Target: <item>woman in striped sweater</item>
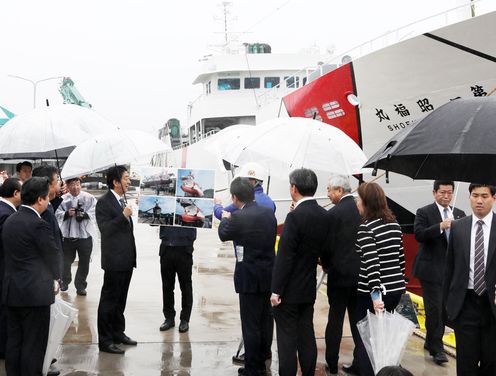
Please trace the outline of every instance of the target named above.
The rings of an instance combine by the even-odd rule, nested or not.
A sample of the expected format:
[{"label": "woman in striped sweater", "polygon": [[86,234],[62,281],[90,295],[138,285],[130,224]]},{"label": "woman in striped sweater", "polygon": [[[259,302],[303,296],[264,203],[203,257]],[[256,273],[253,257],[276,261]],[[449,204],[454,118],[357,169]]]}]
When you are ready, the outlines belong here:
[{"label": "woman in striped sweater", "polygon": [[[388,205],[384,191],[378,184],[372,182],[359,185],[357,205],[362,218],[362,224],[358,227],[357,242],[357,251],[361,259],[358,287],[357,322],[366,316],[368,309],[372,312],[392,311],[396,308],[401,296],[405,291],[405,264],[401,229]],[[362,343],[357,344],[360,370],[360,376],[374,375],[373,370],[364,347]]]}]

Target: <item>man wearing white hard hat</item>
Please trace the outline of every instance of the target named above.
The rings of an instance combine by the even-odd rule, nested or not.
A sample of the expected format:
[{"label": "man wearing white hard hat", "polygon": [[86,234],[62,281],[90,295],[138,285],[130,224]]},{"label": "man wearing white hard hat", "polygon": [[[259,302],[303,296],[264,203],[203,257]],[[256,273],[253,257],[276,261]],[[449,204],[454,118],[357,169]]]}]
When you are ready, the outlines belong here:
[{"label": "man wearing white hard hat", "polygon": [[[254,186],[255,192],[255,202],[259,205],[265,206],[271,209],[275,212],[276,209],[275,204],[269,196],[264,193],[262,185],[266,171],[264,167],[255,162],[249,162],[241,167],[240,172],[235,177],[248,178]],[[215,200],[214,213],[215,217],[220,220],[222,215],[222,211],[234,212],[238,208],[233,204],[223,207],[220,200],[216,198]]]},{"label": "man wearing white hard hat", "polygon": [[[242,166],[236,177],[244,178],[248,178],[251,183],[254,187],[255,202],[259,205],[267,207],[271,209],[275,212],[276,208],[275,204],[271,198],[265,193],[264,193],[262,185],[264,178],[267,174],[266,169],[256,162],[249,162]],[[215,198],[214,214],[217,219],[221,220],[223,210],[232,213],[239,209],[233,204],[223,207],[220,199]],[[269,346],[266,350],[266,359],[271,358],[271,348],[273,332],[273,320],[270,320],[270,324],[267,329],[268,341]],[[244,361],[244,354],[239,355],[239,352],[233,357],[233,361],[243,363]]]}]

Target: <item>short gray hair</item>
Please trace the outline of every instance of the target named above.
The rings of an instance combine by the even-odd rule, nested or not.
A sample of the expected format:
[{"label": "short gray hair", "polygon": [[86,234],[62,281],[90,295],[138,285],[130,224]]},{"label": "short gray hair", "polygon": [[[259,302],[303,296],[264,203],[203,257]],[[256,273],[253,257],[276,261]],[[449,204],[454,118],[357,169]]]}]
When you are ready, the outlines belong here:
[{"label": "short gray hair", "polygon": [[337,175],[333,175],[329,178],[328,185],[329,187],[333,188],[337,188],[341,187],[344,191],[344,192],[351,193],[350,176],[346,175],[339,175],[335,174]]}]

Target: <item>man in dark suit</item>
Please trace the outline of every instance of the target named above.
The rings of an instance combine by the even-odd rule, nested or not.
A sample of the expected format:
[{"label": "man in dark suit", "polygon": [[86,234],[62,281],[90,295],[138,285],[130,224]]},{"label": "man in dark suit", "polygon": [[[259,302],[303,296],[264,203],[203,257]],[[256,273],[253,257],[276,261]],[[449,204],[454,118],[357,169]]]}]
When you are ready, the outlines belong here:
[{"label": "man in dark suit", "polygon": [[[63,257],[62,234],[57,220],[55,214],[55,209],[50,202],[47,208],[41,215],[44,220],[49,223],[57,246],[58,260],[59,274],[63,276]],[[46,165],[36,167],[31,174],[36,177],[44,177],[48,178],[50,183],[49,188],[49,200],[51,201],[59,194],[61,186],[60,178],[57,167]],[[66,291],[68,287],[61,283],[60,287],[61,291]]]},{"label": "man in dark suit", "polygon": [[35,177],[23,183],[21,195],[23,205],[5,221],[2,234],[5,257],[5,275],[2,296],[3,302],[8,306],[8,336],[6,354],[6,370],[8,376],[30,376],[41,375],[48,338],[50,318],[50,306],[54,301],[54,296],[58,291],[57,281],[60,277],[57,261],[58,254],[52,232],[49,225],[39,216],[48,207],[48,179]]},{"label": "man in dark suit", "polygon": [[128,337],[125,333],[125,319],[124,314],[129,286],[133,271],[136,266],[136,247],[133,233],[132,208],[125,202],[125,195],[130,184],[129,174],[124,166],[116,166],[110,168],[107,173],[107,184],[110,190],[98,200],[96,207],[96,219],[101,235],[101,261],[104,272],[104,278],[98,310],[98,325],[99,347],[100,351],[116,354],[123,354],[124,350],[117,345],[121,343],[125,345],[137,345],[137,342]]},{"label": "man in dark suit", "polygon": [[433,186],[433,194],[435,202],[417,210],[414,225],[415,238],[419,243],[419,249],[413,266],[413,276],[419,279],[422,287],[426,318],[425,324],[427,333],[424,348],[428,350],[438,365],[449,361],[443,350],[444,320],[442,301],[442,284],[446,259],[447,241],[452,220],[465,217],[465,213],[459,209],[450,207],[454,189],[454,182],[435,180]]},{"label": "man in dark suit", "polygon": [[[323,269],[328,273],[327,282],[327,291],[329,306],[328,320],[325,337],[326,343],[326,361],[330,374],[338,374],[338,362],[344,317],[347,309],[349,321],[354,343],[360,338],[356,325],[357,286],[360,262],[359,256],[355,249],[358,227],[361,220],[354,197],[351,193],[350,176],[334,175],[329,180],[327,189],[329,198],[335,206],[327,212],[327,217],[329,228],[328,238],[321,259]],[[358,373],[358,366],[355,362],[355,350],[352,365],[343,365],[343,369],[349,373]]]},{"label": "man in dark suit", "polygon": [[496,268],[496,217],[492,210],[496,200],[496,187],[476,183],[469,186],[471,208],[474,214],[451,223],[444,282],[443,287],[443,299],[448,317],[453,323],[456,339],[456,346],[457,376],[494,376],[496,372],[496,306],[495,302]]},{"label": "man in dark suit", "polygon": [[277,340],[279,360],[279,375],[284,376],[295,376],[297,371],[297,362],[299,361],[303,376],[314,375],[317,356],[317,350],[313,325],[313,314],[316,295],[316,272],[318,259],[324,246],[328,231],[326,215],[326,210],[319,206],[313,197],[318,186],[317,177],[313,171],[306,169],[296,169],[289,175],[290,193],[295,208],[287,215],[280,241],[273,272],[271,301],[277,329]]},{"label": "man in dark suit", "polygon": [[235,244],[236,263],[234,277],[235,290],[239,295],[242,330],[245,349],[245,368],[239,368],[239,374],[248,375],[260,375],[265,374],[265,367],[266,349],[271,346],[266,342],[272,339],[266,329],[272,319],[270,313],[270,296],[272,272],[275,254],[274,248],[277,226],[277,222],[273,210],[257,204],[254,200],[254,186],[245,178],[237,178],[232,181],[230,188],[233,203],[239,210],[231,213],[223,210],[222,219],[218,231],[221,241],[233,240]]},{"label": "man in dark suit", "polygon": [[[2,186],[0,186],[0,294],[2,290],[5,266],[4,265],[4,254],[2,242],[2,236],[3,224],[9,216],[17,211],[17,207],[21,204],[21,181],[17,178],[9,178],[4,181]],[[7,336],[6,312],[6,308],[0,300],[0,358],[5,359],[5,352]]]}]

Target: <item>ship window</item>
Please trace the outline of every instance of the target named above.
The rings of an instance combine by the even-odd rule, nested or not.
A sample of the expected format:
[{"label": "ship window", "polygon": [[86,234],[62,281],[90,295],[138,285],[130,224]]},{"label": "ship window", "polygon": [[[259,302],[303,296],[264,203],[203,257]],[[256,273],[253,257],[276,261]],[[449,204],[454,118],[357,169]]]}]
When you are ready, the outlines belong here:
[{"label": "ship window", "polygon": [[272,88],[280,84],[280,78],[278,77],[265,77],[264,80],[264,87],[267,88]]},{"label": "ship window", "polygon": [[299,86],[299,76],[292,76],[290,77],[285,77],[286,85],[287,88],[298,88]]},{"label": "ship window", "polygon": [[247,89],[255,89],[260,88],[260,78],[258,77],[248,77],[244,78],[244,88]]},{"label": "ship window", "polygon": [[218,79],[218,89],[219,91],[230,90],[239,90],[240,88],[240,79],[238,78],[221,78],[223,79]]}]

